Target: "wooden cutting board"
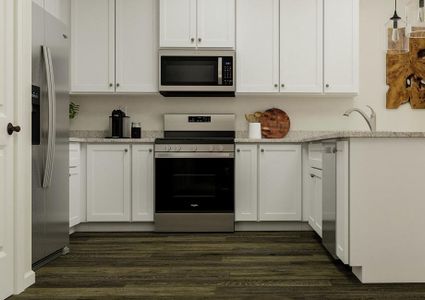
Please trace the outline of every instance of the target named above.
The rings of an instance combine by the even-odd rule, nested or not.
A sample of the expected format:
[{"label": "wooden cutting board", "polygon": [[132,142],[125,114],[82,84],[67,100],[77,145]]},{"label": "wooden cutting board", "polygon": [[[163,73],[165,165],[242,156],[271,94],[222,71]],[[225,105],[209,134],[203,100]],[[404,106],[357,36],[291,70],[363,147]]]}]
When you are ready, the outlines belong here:
[{"label": "wooden cutting board", "polygon": [[264,138],[274,139],[278,139],[283,138],[287,135],[290,129],[290,121],[289,117],[285,112],[281,110],[276,108],[272,108],[263,113],[260,119],[262,130],[262,134]]}]

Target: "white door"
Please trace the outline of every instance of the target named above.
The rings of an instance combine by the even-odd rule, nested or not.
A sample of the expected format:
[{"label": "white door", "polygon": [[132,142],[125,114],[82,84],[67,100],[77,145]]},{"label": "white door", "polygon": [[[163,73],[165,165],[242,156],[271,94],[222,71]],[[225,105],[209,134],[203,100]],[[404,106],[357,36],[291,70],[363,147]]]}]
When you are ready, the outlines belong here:
[{"label": "white door", "polygon": [[324,71],[325,93],[358,93],[359,75],[359,4],[359,0],[324,0]]},{"label": "white door", "polygon": [[87,145],[87,222],[111,222],[130,221],[131,192],[130,171],[130,145]]},{"label": "white door", "polygon": [[235,0],[198,0],[197,5],[197,47],[216,47],[235,48]]},{"label": "white door", "polygon": [[14,66],[13,62],[14,58],[13,45],[14,38],[13,33],[14,27],[13,22],[14,10],[13,12],[14,0],[0,1],[0,46],[0,86],[0,299],[5,299],[13,293],[14,283],[14,267],[13,263],[14,257],[14,241],[13,236],[14,226],[12,217],[14,214],[14,195],[13,191],[14,181],[14,137],[16,133],[10,136],[7,132],[7,126],[9,122],[13,122],[14,108],[14,83],[13,76]]},{"label": "white door", "polygon": [[236,36],[237,42],[237,92],[241,93],[245,92],[258,93],[279,93],[279,0],[238,0],[236,16],[237,24],[236,28],[237,32]]},{"label": "white door", "polygon": [[235,221],[258,221],[257,212],[257,207],[258,203],[257,198],[257,187],[258,183],[257,178],[258,145],[237,145],[235,161]]},{"label": "white door", "polygon": [[116,92],[123,92],[153,93],[158,91],[158,24],[158,9],[157,0],[116,0]]},{"label": "white door", "polygon": [[259,162],[259,221],[301,221],[302,199],[301,150],[301,145],[260,145]]},{"label": "white door", "polygon": [[71,34],[72,41],[71,46],[71,92],[99,92],[106,93],[115,91],[115,0],[72,0],[71,15],[72,19]]},{"label": "white door", "polygon": [[160,0],[160,47],[164,48],[171,47],[196,47],[196,12],[197,0]]},{"label": "white door", "polygon": [[323,0],[280,0],[280,92],[291,93],[323,93]]},{"label": "white door", "polygon": [[153,179],[154,175],[154,170],[153,166],[154,162],[153,149],[153,145],[133,145],[132,148],[132,221],[147,222],[154,222],[154,183]]}]

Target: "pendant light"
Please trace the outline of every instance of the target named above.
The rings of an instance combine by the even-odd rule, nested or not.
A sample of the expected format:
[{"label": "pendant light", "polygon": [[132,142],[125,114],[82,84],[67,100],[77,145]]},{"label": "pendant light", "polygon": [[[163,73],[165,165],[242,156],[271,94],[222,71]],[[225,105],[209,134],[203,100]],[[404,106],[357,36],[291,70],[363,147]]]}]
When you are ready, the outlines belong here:
[{"label": "pendant light", "polygon": [[407,34],[407,23],[398,15],[397,10],[397,0],[395,0],[394,7],[394,14],[390,19],[385,25],[385,50],[389,53],[399,53],[408,52],[409,50]]},{"label": "pendant light", "polygon": [[416,38],[425,37],[425,0],[410,0],[406,6],[406,18],[409,25],[408,36],[411,38]]}]

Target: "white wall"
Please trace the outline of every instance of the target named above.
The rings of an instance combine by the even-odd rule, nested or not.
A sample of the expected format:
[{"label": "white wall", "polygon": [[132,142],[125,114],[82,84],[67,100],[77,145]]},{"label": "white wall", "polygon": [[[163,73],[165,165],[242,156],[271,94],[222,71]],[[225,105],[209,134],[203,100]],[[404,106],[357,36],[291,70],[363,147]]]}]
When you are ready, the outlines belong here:
[{"label": "white wall", "polygon": [[[77,119],[71,122],[71,130],[106,130],[108,126],[108,117],[113,109],[121,106],[127,108],[127,112],[134,120],[142,122],[143,130],[157,130],[162,129],[162,114],[171,112],[190,113],[201,113],[222,112],[237,114],[237,130],[245,130],[247,125],[244,119],[244,113],[276,107],[285,110],[291,118],[293,130],[367,130],[366,124],[360,117],[353,115],[348,119],[342,116],[345,110],[354,106],[364,108],[365,104],[374,107],[378,117],[377,124],[378,130],[407,131],[425,131],[425,110],[412,110],[408,104],[397,110],[385,110],[385,96],[387,88],[385,82],[385,54],[383,50],[383,40],[384,24],[393,13],[393,0],[360,0],[360,93],[358,97],[352,98],[311,97],[269,96],[240,96],[234,99],[200,98],[185,99],[163,98],[159,96],[73,96],[71,100],[81,104],[81,112]],[[404,15],[404,1],[399,1],[400,14]]]}]

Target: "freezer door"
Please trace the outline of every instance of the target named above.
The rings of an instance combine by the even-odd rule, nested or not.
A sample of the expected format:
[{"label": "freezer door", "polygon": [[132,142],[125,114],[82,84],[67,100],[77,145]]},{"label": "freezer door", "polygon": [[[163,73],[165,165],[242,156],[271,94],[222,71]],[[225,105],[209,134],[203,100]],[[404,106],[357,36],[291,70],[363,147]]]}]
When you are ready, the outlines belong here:
[{"label": "freezer door", "polygon": [[50,51],[51,63],[51,74],[54,84],[55,101],[54,106],[54,127],[55,133],[52,161],[52,165],[45,171],[49,172],[49,184],[46,190],[46,212],[45,221],[46,249],[48,255],[69,245],[69,113],[69,70],[69,34],[65,25],[49,14],[45,13],[46,44]]}]

